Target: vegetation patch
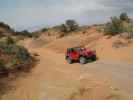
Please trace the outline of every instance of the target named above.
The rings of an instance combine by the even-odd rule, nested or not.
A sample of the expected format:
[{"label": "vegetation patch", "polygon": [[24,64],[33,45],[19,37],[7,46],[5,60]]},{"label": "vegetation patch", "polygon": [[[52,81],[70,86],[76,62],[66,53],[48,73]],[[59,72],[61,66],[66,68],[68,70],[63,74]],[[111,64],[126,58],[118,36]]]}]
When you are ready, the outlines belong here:
[{"label": "vegetation patch", "polygon": [[109,21],[107,24],[106,23],[104,29],[105,35],[112,35],[110,36],[126,33],[127,34],[129,38],[133,37],[133,24],[131,20],[128,16],[127,13],[122,13],[121,12],[120,17],[116,17],[115,15],[115,17],[111,17],[110,23]]},{"label": "vegetation patch", "polygon": [[66,33],[74,31],[78,29],[79,27],[78,23],[74,20],[66,20],[66,22],[60,26],[61,30],[61,31]]},{"label": "vegetation patch", "polygon": [[0,75],[5,74],[13,73],[16,72],[20,71],[24,70],[23,71],[28,69],[28,70],[32,67],[33,67],[35,60],[35,58],[29,53],[27,49],[22,46],[16,44],[16,42],[9,36],[7,37],[2,41],[0,41]]},{"label": "vegetation patch", "polygon": [[116,17],[112,17],[110,22],[105,25],[105,29],[103,30],[105,30],[105,34],[110,35],[116,35],[122,33],[124,28],[123,25],[122,21]]}]

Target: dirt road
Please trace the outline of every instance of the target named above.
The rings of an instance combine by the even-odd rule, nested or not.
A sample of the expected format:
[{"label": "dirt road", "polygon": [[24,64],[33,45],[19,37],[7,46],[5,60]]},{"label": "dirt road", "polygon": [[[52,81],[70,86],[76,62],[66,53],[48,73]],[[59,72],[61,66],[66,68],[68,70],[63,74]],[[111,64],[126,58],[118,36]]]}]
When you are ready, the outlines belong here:
[{"label": "dirt road", "polygon": [[[133,64],[128,62],[121,62],[115,61],[101,60],[91,63],[85,65],[75,64],[70,65],[65,62],[63,54],[57,54],[51,51],[45,50],[45,48],[41,48],[43,49],[37,49],[33,52],[37,52],[40,56],[39,58],[40,60],[39,64],[33,69],[31,73],[24,77],[21,77],[18,79],[13,83],[15,87],[14,89],[10,91],[1,98],[2,100],[133,100],[132,96],[133,90],[133,77],[132,79],[133,73]],[[118,93],[115,92],[117,91]],[[77,99],[76,98],[77,95]]]}]

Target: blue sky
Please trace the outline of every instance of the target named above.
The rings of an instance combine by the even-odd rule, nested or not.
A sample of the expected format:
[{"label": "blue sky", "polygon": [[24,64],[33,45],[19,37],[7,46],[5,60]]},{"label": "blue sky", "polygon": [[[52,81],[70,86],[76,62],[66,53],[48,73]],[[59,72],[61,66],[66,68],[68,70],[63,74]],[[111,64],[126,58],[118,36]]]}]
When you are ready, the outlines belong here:
[{"label": "blue sky", "polygon": [[118,15],[122,12],[127,12],[131,18],[132,16],[133,18],[133,0],[0,0],[0,21],[2,21],[12,26],[14,29],[19,30],[27,29],[32,30],[36,30],[36,29],[48,26],[51,26],[63,23],[66,19],[74,19],[79,23],[82,25],[99,23],[103,23],[109,20],[110,16],[113,16]]}]

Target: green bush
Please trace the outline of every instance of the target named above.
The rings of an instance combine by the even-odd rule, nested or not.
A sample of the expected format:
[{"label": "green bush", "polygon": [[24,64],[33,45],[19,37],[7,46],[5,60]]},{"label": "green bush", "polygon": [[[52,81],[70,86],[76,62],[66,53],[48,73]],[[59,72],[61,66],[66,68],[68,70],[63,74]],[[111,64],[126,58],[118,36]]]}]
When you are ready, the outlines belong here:
[{"label": "green bush", "polygon": [[29,52],[28,51],[28,50],[21,46],[13,45],[7,45],[9,46],[4,46],[6,47],[2,50],[7,54],[12,55],[16,55],[17,58],[22,62],[24,62],[28,60],[30,56]]},{"label": "green bush", "polygon": [[125,26],[125,33],[126,31],[129,35],[129,36],[133,37],[133,24],[129,24],[129,26],[128,24],[126,28]]},{"label": "green bush", "polygon": [[5,42],[1,41],[0,43],[0,47],[3,51],[6,47],[7,45]]},{"label": "green bush", "polygon": [[121,13],[120,16],[120,20],[125,21],[129,21],[130,20],[127,14],[128,13]]},{"label": "green bush", "polygon": [[13,46],[13,44],[9,45],[5,44],[7,43],[1,43],[0,41],[0,47],[3,52],[7,54],[15,54],[18,50],[18,46],[14,44]]},{"label": "green bush", "polygon": [[4,53],[9,54],[13,54],[12,47],[14,45],[5,45],[5,48],[3,49]]},{"label": "green bush", "polygon": [[116,35],[122,33],[124,28],[123,27],[123,22],[119,19],[116,17],[112,17],[111,20],[111,22],[107,23],[105,26],[104,30],[106,34],[112,35]]},{"label": "green bush", "polygon": [[36,39],[37,37],[38,39],[41,34],[37,32],[33,32],[32,35],[32,37]]},{"label": "green bush", "polygon": [[19,59],[20,62],[23,63],[28,61],[30,57],[30,55],[28,51],[28,50],[23,47],[19,47],[18,51],[16,53],[16,58]]},{"label": "green bush", "polygon": [[61,30],[64,32],[71,32],[77,30],[79,27],[76,21],[74,20],[66,20],[65,24],[62,24],[61,26]]},{"label": "green bush", "polygon": [[20,46],[16,45],[13,41],[12,43],[12,39],[9,38],[4,41],[0,42],[0,49],[6,54],[13,56],[15,56],[19,61],[23,63],[23,62],[27,61],[30,57],[30,55],[27,49],[22,46]]},{"label": "green bush", "polygon": [[17,67],[17,65],[21,64],[20,63],[17,58],[13,57],[10,62],[7,63],[6,66],[7,69],[13,69]]},{"label": "green bush", "polygon": [[41,32],[45,32],[48,31],[48,28],[45,28],[41,29]]},{"label": "green bush", "polygon": [[76,21],[74,20],[67,20],[66,22],[66,26],[67,26],[69,31],[73,31],[77,29],[78,27],[78,25]]},{"label": "green bush", "polygon": [[[7,38],[2,40],[1,42],[0,40],[0,49],[2,56],[0,56],[0,74],[6,72],[15,71],[19,67],[23,68],[22,67],[27,69],[32,66],[34,65],[32,65],[33,63],[33,57],[31,57],[31,56],[27,49],[22,46],[17,45],[12,38],[8,37]],[[31,64],[31,66],[28,66],[26,65]]]},{"label": "green bush", "polygon": [[61,31],[63,32],[67,32],[67,28],[66,28],[65,24],[62,24],[60,27]]},{"label": "green bush", "polygon": [[15,45],[16,46],[14,39],[9,36],[7,37],[2,41],[0,41],[0,49],[2,49],[4,53],[11,54],[12,54],[12,49]]},{"label": "green bush", "polygon": [[16,32],[14,33],[18,36],[29,37],[31,38],[32,37],[32,33],[27,30],[22,30],[24,31]]}]

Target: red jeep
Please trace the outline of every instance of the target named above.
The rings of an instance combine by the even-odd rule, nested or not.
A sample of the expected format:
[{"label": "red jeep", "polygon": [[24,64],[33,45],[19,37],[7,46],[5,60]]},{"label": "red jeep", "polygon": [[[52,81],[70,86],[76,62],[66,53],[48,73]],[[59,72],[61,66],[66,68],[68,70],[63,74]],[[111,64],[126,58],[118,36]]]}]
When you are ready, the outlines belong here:
[{"label": "red jeep", "polygon": [[79,62],[82,64],[84,64],[88,62],[89,60],[94,61],[97,59],[95,51],[89,50],[85,48],[81,48],[78,47],[74,48],[68,48],[66,54],[65,59],[66,57],[66,59],[69,64],[72,64],[74,61]]}]

